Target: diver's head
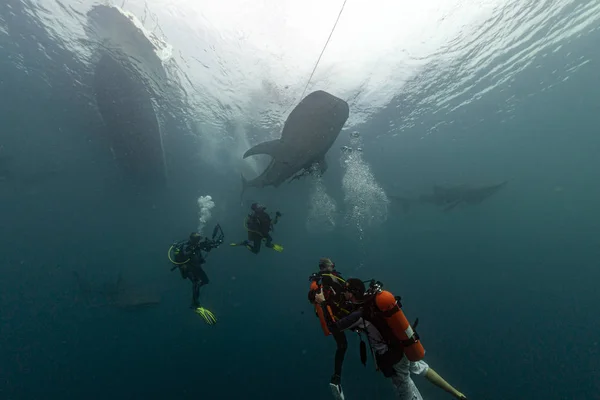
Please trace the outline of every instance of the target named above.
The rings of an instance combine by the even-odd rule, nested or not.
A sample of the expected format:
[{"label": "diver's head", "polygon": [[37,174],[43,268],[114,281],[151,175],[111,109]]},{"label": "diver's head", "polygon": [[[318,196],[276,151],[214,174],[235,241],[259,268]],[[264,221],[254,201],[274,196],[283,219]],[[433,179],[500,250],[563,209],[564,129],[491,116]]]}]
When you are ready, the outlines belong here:
[{"label": "diver's head", "polygon": [[335,263],[334,263],[328,258],[321,258],[319,261],[319,268],[321,272],[331,272],[333,271],[335,267]]},{"label": "diver's head", "polygon": [[357,278],[350,278],[346,280],[344,287],[345,288],[344,295],[347,300],[354,302],[359,302],[363,301],[365,297],[365,293],[366,289],[363,281]]},{"label": "diver's head", "polygon": [[262,205],[258,203],[252,203],[251,208],[251,210],[256,212],[265,210],[267,208]]},{"label": "diver's head", "polygon": [[194,246],[198,245],[201,239],[201,235],[197,232],[192,232],[189,237],[189,241],[192,246]]}]

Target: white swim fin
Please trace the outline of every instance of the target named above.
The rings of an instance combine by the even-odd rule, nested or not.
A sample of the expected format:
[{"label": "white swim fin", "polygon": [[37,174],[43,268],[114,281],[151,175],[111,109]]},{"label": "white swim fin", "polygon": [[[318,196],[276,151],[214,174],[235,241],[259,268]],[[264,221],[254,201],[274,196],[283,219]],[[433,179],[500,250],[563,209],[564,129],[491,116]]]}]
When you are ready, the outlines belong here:
[{"label": "white swim fin", "polygon": [[345,400],[341,385],[339,384],[329,383],[330,389],[335,400]]}]

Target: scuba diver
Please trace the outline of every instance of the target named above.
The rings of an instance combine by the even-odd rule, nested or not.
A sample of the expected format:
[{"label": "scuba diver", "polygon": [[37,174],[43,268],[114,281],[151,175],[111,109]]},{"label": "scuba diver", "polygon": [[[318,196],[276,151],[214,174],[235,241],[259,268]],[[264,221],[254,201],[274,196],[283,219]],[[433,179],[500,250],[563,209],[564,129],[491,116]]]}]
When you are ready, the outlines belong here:
[{"label": "scuba diver", "polygon": [[382,289],[382,283],[371,280],[368,291],[361,279],[351,278],[344,283],[344,297],[358,307],[349,315],[331,324],[331,329],[345,330],[350,329],[365,333],[372,353],[375,359],[376,368],[382,372],[385,377],[391,379],[398,400],[422,400],[422,396],[412,380],[410,374],[424,375],[429,381],[452,395],[457,399],[467,400],[466,396],[454,388],[423,361],[425,351],[415,330],[418,323],[418,318],[413,325],[409,324],[401,308],[400,297]]},{"label": "scuba diver", "polygon": [[[201,287],[209,283],[209,279],[201,265],[207,262],[202,252],[210,252],[212,249],[217,248],[223,243],[224,235],[222,229],[218,223],[213,230],[212,238],[205,237],[203,241],[199,232],[191,232],[188,240],[175,243],[169,248],[168,257],[173,265],[171,272],[178,268],[183,279],[189,279],[192,283],[192,303],[190,307],[206,321],[210,325],[216,323],[216,319],[212,313],[199,305],[199,296]],[[172,251],[174,258],[170,255]]]},{"label": "scuba diver", "polygon": [[272,239],[270,232],[274,230],[274,225],[278,223],[281,213],[276,211],[274,220],[266,211],[266,207],[253,202],[251,206],[252,213],[247,216],[244,221],[244,226],[248,233],[248,240],[245,240],[239,243],[231,243],[230,246],[244,246],[254,254],[258,254],[261,248],[261,244],[264,239],[265,242],[265,246],[279,252],[283,251],[283,247],[280,245],[272,243]]},{"label": "scuba diver", "polygon": [[332,326],[334,321],[349,315],[351,311],[352,304],[346,300],[343,293],[345,281],[339,272],[335,270],[335,264],[328,258],[321,258],[319,261],[319,272],[312,274],[309,278],[311,284],[308,296],[309,302],[315,306],[315,313],[320,320],[323,331],[326,336],[332,335],[336,343],[336,350],[334,362],[334,372],[330,381],[330,388],[334,397],[339,400],[343,400],[344,397],[341,385],[341,376],[343,363],[348,344],[345,332],[333,327],[330,330],[327,325]]}]

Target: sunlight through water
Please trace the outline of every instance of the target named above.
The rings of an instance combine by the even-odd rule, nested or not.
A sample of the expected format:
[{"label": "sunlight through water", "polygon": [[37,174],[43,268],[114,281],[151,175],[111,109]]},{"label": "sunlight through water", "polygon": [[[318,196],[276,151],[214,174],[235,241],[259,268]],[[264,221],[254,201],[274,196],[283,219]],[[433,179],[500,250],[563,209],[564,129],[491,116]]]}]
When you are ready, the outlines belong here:
[{"label": "sunlight through water", "polygon": [[[367,121],[384,108],[398,108],[397,116],[388,122],[389,130],[378,134],[397,134],[420,123],[424,115],[435,113],[436,117],[428,119],[424,128],[429,133],[438,132],[440,127],[452,122],[452,111],[480,98],[503,82],[509,82],[526,67],[557,48],[559,43],[596,29],[600,18],[600,2],[586,2],[546,0],[468,0],[404,1],[382,0],[376,4],[361,0],[349,0],[307,91],[322,89],[349,101],[351,112],[346,128],[352,128]],[[340,10],[343,1],[231,0],[222,3],[206,0],[125,0],[114,3],[138,18],[149,33],[172,55],[164,64],[170,85],[179,88],[184,98],[175,106],[189,121],[212,125],[206,137],[212,148],[228,149],[237,134],[227,127],[231,122],[243,120],[247,127],[261,128],[262,135],[251,140],[255,142],[276,138],[288,113],[296,104]],[[67,7],[56,0],[50,0],[43,5],[29,4],[32,13],[40,19],[51,37],[86,63],[91,53],[85,33],[86,15],[95,1],[81,0]],[[585,59],[566,58],[563,69],[556,72],[566,78],[586,63]],[[509,114],[519,99],[513,99],[498,107]],[[219,162],[218,150],[211,153],[214,162]],[[84,81],[80,77],[74,76],[79,85]],[[0,25],[0,35],[7,29]]]}]

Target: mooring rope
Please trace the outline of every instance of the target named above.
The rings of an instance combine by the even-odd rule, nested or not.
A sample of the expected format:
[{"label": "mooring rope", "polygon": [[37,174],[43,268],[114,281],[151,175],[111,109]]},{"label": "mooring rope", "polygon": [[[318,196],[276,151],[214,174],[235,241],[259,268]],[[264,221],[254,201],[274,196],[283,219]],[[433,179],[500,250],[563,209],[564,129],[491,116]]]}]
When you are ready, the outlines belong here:
[{"label": "mooring rope", "polygon": [[312,71],[302,94],[300,97],[301,99],[303,98],[315,72],[325,51],[332,36],[335,30],[341,16],[343,12],[347,0],[344,0],[344,1],[332,29],[328,38],[316,62]]}]

